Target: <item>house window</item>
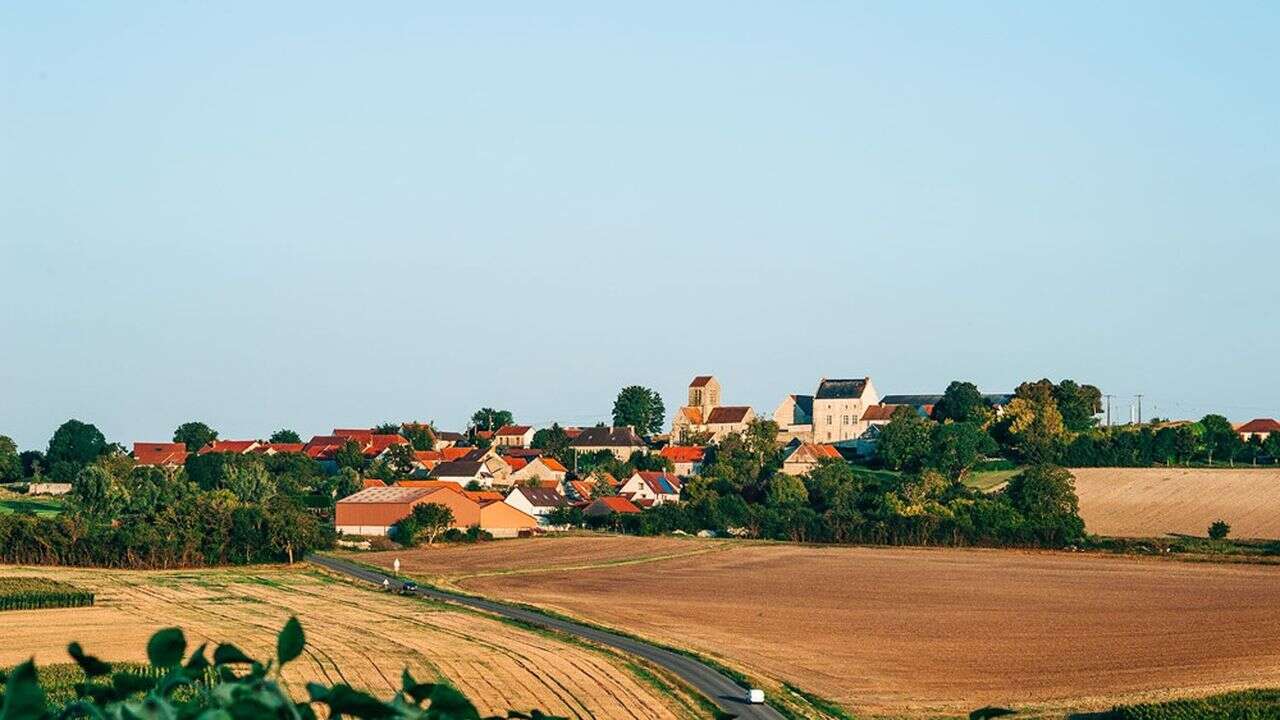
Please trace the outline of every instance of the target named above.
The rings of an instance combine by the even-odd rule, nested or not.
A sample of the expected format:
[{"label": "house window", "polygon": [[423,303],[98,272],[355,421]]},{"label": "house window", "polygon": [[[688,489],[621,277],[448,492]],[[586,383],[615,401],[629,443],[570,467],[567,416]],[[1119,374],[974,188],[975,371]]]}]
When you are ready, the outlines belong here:
[{"label": "house window", "polygon": [[826,424],[828,424],[828,425],[832,424],[832,416],[827,416],[826,419]]},{"label": "house window", "polygon": [[847,415],[843,415],[842,418],[842,425],[848,425],[849,423],[849,416]]}]

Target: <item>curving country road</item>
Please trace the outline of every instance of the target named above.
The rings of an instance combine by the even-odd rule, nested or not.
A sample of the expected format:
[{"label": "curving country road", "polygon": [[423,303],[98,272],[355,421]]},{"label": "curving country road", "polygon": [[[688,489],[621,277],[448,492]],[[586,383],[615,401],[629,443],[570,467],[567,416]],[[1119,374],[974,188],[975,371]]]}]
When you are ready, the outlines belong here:
[{"label": "curving country road", "polygon": [[[635,639],[502,603],[420,587],[418,595],[432,599],[466,606],[530,624],[580,637],[647,660],[674,673],[726,712],[744,720],[783,720],[781,713],[766,705],[747,704],[745,690],[719,671],[695,659]],[[348,561],[323,555],[309,554],[305,559],[314,564],[351,577],[378,585],[387,579],[393,588],[399,589],[401,583],[396,578]]]}]

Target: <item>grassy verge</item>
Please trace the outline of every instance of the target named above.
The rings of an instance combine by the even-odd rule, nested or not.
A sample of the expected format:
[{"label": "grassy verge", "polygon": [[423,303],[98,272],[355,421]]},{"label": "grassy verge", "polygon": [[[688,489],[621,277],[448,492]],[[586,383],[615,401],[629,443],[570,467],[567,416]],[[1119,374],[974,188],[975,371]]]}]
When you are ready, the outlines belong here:
[{"label": "grassy verge", "polygon": [[94,605],[95,594],[67,583],[47,578],[35,577],[0,577],[0,611],[79,607]]},{"label": "grassy verge", "polygon": [[30,497],[6,493],[0,494],[0,514],[11,514],[29,512],[42,517],[53,517],[61,513],[64,508],[64,502],[59,499],[43,497]]},{"label": "grassy verge", "polygon": [[1186,561],[1217,562],[1280,563],[1280,540],[1216,540],[1187,536],[1172,536],[1156,538],[1133,538],[1091,537],[1084,547],[1087,550],[1106,553],[1130,555],[1171,556],[1175,559]]}]

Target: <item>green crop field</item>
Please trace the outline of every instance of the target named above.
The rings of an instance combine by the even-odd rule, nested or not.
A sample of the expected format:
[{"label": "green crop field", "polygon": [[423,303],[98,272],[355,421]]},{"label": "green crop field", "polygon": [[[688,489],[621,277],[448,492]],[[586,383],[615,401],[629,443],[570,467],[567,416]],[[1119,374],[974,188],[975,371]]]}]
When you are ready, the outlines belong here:
[{"label": "green crop field", "polygon": [[0,577],[0,611],[91,606],[94,602],[94,594],[63,582],[45,578],[23,577]]},{"label": "green crop field", "polygon": [[1105,720],[1280,720],[1280,690],[1251,690],[1212,696],[1207,698],[1123,706],[1102,715]]}]

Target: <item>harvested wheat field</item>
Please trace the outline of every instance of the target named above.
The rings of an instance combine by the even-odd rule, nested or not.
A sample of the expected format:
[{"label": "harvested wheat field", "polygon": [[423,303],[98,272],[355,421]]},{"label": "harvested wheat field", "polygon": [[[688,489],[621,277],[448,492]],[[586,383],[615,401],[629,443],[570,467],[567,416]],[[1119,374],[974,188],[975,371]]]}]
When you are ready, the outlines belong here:
[{"label": "harvested wheat field", "polygon": [[1172,534],[1204,536],[1210,523],[1222,518],[1232,526],[1232,538],[1280,539],[1280,469],[1094,468],[1078,468],[1071,471],[1075,476],[1081,514],[1089,533],[1109,536],[1150,537]]},{"label": "harvested wheat field", "polygon": [[[1104,708],[1119,700],[1202,693],[1240,687],[1280,684],[1280,567],[1200,564],[1106,556],[990,550],[812,547],[782,544],[706,543],[707,552],[688,554],[699,540],[647,540],[649,554],[681,556],[622,565],[607,562],[593,569],[473,575],[458,567],[453,583],[470,592],[528,602],[713,656],[758,677],[790,682],[861,713],[920,714],[966,712],[989,702],[1051,710]],[[520,541],[468,547],[477,562],[493,569],[501,555],[512,569],[536,570],[541,564],[538,552],[515,559]],[[439,566],[420,574],[415,560],[402,559],[405,573],[440,576]],[[566,544],[589,556],[582,538]]]},{"label": "harvested wheat field", "polygon": [[3,574],[54,577],[97,592],[97,605],[89,608],[0,612],[0,666],[10,666],[35,655],[39,664],[70,662],[64,650],[70,641],[79,639],[88,651],[108,660],[145,660],[145,642],[154,630],[174,625],[184,628],[191,648],[203,642],[231,641],[258,658],[274,655],[275,633],[292,613],[299,617],[309,640],[306,654],[286,670],[286,678],[299,689],[304,681],[346,682],[387,698],[400,687],[399,671],[406,666],[422,680],[444,676],[468,695],[484,714],[536,708],[573,718],[647,719],[694,716],[688,697],[669,695],[633,674],[626,660],[613,654],[520,629],[480,615],[365,589],[319,572],[272,567],[166,572],[144,572],[4,567]]}]

